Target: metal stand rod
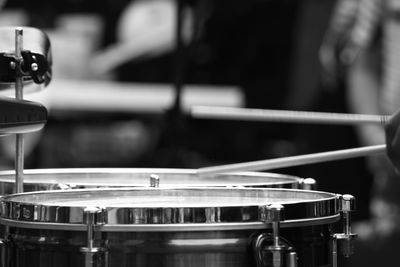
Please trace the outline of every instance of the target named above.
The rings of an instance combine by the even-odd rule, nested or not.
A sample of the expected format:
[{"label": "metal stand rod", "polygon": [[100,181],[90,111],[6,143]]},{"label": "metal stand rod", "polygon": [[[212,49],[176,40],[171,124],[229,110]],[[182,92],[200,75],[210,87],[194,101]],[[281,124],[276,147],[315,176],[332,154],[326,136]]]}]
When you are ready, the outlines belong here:
[{"label": "metal stand rod", "polygon": [[337,240],[338,239],[334,238],[332,240],[332,267],[337,267],[337,258],[338,260],[337,251]]},{"label": "metal stand rod", "polygon": [[23,191],[23,186],[24,180],[23,182],[24,176],[23,178],[24,158],[24,138],[23,134],[17,134],[16,137],[16,156],[15,161],[16,181],[16,188],[15,192],[18,193],[22,193]]},{"label": "metal stand rod", "polygon": [[[17,27],[15,31],[15,68],[16,78],[15,83],[16,95],[16,99],[23,100],[23,79],[21,71],[22,57],[21,53],[23,45],[23,32],[22,28]],[[16,134],[16,148],[15,169],[16,173],[15,192],[19,193],[23,192],[23,179],[24,157],[24,138],[23,134]]]},{"label": "metal stand rod", "polygon": [[373,146],[368,146],[356,148],[309,154],[271,159],[248,162],[207,167],[197,169],[197,174],[202,175],[208,175],[236,171],[257,171],[281,168],[323,162],[365,156],[384,153],[386,152],[386,145],[377,145]]},{"label": "metal stand rod", "polygon": [[217,119],[233,120],[252,121],[288,122],[295,123],[333,124],[340,125],[356,125],[370,123],[380,124],[384,125],[389,118],[389,116],[358,114],[334,113],[300,111],[277,110],[263,109],[251,109],[241,108],[223,107],[201,106],[194,106],[191,110],[191,116],[196,118]]}]

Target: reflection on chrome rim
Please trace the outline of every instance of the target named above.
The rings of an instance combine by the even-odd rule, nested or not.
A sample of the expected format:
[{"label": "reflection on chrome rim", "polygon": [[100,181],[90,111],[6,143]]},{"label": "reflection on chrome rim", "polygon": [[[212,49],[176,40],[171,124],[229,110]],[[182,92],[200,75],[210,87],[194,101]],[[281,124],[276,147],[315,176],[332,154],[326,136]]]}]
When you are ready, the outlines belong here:
[{"label": "reflection on chrome rim", "polygon": [[221,188],[210,188],[163,188],[127,188],[87,189],[47,191],[17,194],[3,197],[1,201],[1,219],[22,223],[29,222],[45,228],[47,224],[68,224],[84,226],[83,210],[87,207],[100,207],[104,211],[98,216],[98,224],[105,228],[115,229],[119,227],[142,226],[149,228],[156,226],[166,226],[175,225],[182,228],[190,226],[200,229],[204,225],[212,225],[218,227],[245,227],[250,224],[258,225],[265,225],[259,220],[261,208],[273,203],[281,203],[285,209],[285,219],[281,224],[304,224],[302,225],[329,223],[339,215],[338,204],[339,195],[325,192],[289,189]]}]

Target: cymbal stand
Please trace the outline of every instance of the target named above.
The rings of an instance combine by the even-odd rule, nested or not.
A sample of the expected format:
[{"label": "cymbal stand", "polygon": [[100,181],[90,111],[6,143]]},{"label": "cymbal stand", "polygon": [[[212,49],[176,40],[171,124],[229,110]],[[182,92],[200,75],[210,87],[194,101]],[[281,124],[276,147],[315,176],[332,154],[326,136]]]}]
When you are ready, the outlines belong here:
[{"label": "cymbal stand", "polygon": [[[21,100],[23,99],[23,81],[22,68],[23,60],[21,52],[23,48],[23,32],[22,28],[15,28],[15,61],[12,62],[11,67],[15,69],[15,83],[16,99]],[[24,157],[24,138],[23,134],[16,134],[16,145],[15,168],[16,174],[15,187],[14,191],[17,193],[23,192],[23,179]]]},{"label": "cymbal stand", "polygon": [[[0,60],[2,64],[0,83],[2,90],[5,84],[7,89],[15,89],[15,100],[7,97],[1,99],[2,107],[2,119],[0,125],[0,135],[16,134],[15,173],[15,179],[14,192],[19,193],[23,192],[24,176],[23,178],[24,160],[24,133],[26,133],[40,130],[47,121],[47,109],[38,103],[23,100],[24,85],[33,83],[40,84],[47,86],[51,79],[51,58],[50,43],[46,34],[38,29],[27,27],[0,27],[0,41],[3,50],[0,54]],[[28,41],[27,42],[24,48],[24,41]]]}]

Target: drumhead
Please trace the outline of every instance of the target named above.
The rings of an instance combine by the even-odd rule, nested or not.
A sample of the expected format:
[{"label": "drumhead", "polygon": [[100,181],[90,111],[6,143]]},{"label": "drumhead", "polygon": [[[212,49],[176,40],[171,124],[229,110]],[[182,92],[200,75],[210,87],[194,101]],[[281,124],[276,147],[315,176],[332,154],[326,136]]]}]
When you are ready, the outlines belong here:
[{"label": "drumhead", "polygon": [[98,217],[102,219],[102,228],[116,231],[134,226],[157,226],[157,230],[165,230],[172,225],[176,227],[196,226],[202,228],[201,224],[217,226],[228,229],[233,225],[237,227],[245,227],[249,224],[265,225],[259,218],[263,209],[267,205],[277,203],[282,204],[285,209],[285,219],[282,224],[302,223],[306,225],[310,223],[325,223],[330,222],[339,215],[337,207],[338,195],[325,192],[288,189],[218,188],[176,188],[172,189],[152,188],[104,188],[100,189],[89,189],[45,191],[4,196],[1,201],[1,221],[13,225],[20,225],[29,221],[29,227],[46,228],[46,224],[60,224],[61,229],[67,225],[84,225],[84,208],[100,207],[103,211]]},{"label": "drumhead", "polygon": [[[159,176],[159,187],[201,187],[205,186],[210,187],[271,187],[298,188],[298,186],[304,179],[294,176],[280,174],[259,172],[246,172],[221,174],[209,176],[198,176],[195,169],[169,169],[147,168],[69,168],[65,169],[40,169],[24,170],[24,192],[63,189],[107,187],[120,187],[124,186],[139,187],[148,187],[150,184],[150,177],[152,174]],[[0,195],[6,195],[11,194],[15,180],[15,171],[0,171]]]}]

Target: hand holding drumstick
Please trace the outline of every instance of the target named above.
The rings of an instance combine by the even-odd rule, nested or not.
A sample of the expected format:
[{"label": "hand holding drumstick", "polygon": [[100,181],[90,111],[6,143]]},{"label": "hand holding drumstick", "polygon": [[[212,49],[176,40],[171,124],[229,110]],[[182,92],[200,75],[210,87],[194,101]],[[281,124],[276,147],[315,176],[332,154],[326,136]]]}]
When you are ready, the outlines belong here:
[{"label": "hand holding drumstick", "polygon": [[391,162],[395,168],[398,173],[400,173],[400,110],[399,110],[394,114],[392,115],[385,125],[386,148],[387,154]]}]

